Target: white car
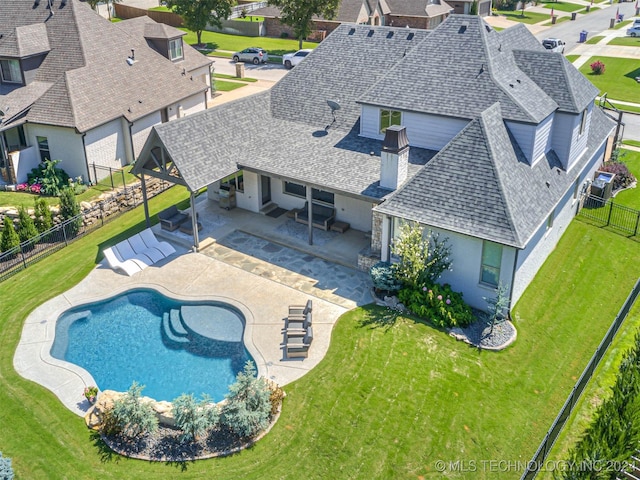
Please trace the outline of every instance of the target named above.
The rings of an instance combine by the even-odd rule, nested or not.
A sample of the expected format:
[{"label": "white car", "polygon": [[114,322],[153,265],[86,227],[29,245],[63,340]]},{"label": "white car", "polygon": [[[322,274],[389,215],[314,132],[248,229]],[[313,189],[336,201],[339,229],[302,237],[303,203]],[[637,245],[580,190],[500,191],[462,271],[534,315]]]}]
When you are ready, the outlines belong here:
[{"label": "white car", "polygon": [[283,55],[283,64],[288,70],[299,64],[312,50],[310,49],[301,49],[296,52]]},{"label": "white car", "polygon": [[542,45],[548,50],[555,52],[564,53],[565,44],[562,40],[555,38],[548,38],[543,40]]},{"label": "white car", "polygon": [[636,37],[640,36],[640,24],[634,24],[634,26],[633,26],[626,31],[627,35],[631,36],[632,37]]}]

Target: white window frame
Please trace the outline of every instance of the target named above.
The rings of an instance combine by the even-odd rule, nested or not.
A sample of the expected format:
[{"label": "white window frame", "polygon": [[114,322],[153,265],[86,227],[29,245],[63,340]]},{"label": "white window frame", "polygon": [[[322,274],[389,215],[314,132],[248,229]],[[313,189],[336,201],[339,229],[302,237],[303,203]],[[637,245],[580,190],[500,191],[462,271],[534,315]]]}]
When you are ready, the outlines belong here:
[{"label": "white window frame", "polygon": [[[481,259],[480,278],[479,280],[480,284],[490,286],[497,289],[500,279],[503,249],[503,245],[493,242],[483,240]],[[499,247],[500,253],[500,260],[497,266],[486,263],[485,254],[485,250],[490,246],[495,246]],[[495,284],[491,282],[485,280],[484,271],[493,273],[497,280]]]},{"label": "white window frame", "polygon": [[46,159],[51,160],[50,147],[48,143],[48,137],[40,136],[36,136],[36,141],[41,159],[43,163]]},{"label": "white window frame", "polygon": [[583,135],[585,132],[588,114],[588,110],[589,109],[585,108],[582,113],[582,116],[580,125],[579,136]]},{"label": "white window frame", "polygon": [[[398,110],[389,109],[381,108],[379,112],[379,133],[384,134],[386,130],[389,126],[396,125],[402,125],[402,112]],[[383,114],[388,113],[389,123],[388,125],[383,125]],[[392,122],[394,114],[398,114],[399,118],[398,123],[394,123]]]},{"label": "white window frame", "polygon": [[169,41],[169,57],[171,61],[178,60],[184,58],[183,45],[182,38],[178,38]]},{"label": "white window frame", "polygon": [[244,176],[243,169],[233,174],[222,179],[220,183],[225,184],[233,185],[237,193],[244,193]]}]

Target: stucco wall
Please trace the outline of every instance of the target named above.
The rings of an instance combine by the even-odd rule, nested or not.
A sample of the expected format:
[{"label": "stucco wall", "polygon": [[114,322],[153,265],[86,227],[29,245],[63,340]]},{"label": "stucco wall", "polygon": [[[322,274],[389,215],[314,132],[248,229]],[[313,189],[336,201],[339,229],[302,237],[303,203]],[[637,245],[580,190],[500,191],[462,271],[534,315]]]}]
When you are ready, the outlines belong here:
[{"label": "stucco wall", "polygon": [[[205,94],[204,92],[200,92],[168,106],[168,117],[169,121],[173,120],[177,118],[181,118],[206,109]],[[179,116],[179,107],[182,106],[182,112]]]},{"label": "stucco wall", "polygon": [[[127,163],[124,135],[122,128],[122,123],[120,119],[116,119],[93,129],[87,132],[85,139],[85,143],[88,163],[118,169]],[[97,179],[91,178],[94,182]]]},{"label": "stucco wall", "polygon": [[37,143],[36,136],[40,136],[47,137],[52,160],[62,160],[58,167],[63,169],[72,177],[76,177],[82,175],[84,179],[88,178],[84,147],[81,134],[76,133],[74,129],[68,128],[37,124],[31,123],[25,124],[25,136],[29,145],[35,146],[37,152]]},{"label": "stucco wall", "polygon": [[149,135],[153,126],[161,123],[161,113],[158,111],[134,121],[131,127],[131,134],[133,143],[134,157],[137,158],[141,151]]}]

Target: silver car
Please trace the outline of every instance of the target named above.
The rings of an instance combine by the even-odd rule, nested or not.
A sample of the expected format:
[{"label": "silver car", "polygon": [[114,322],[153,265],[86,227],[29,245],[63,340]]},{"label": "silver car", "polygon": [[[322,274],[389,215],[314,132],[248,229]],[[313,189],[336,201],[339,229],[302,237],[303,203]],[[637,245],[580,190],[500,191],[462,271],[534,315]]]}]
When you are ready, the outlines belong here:
[{"label": "silver car", "polygon": [[251,47],[238,52],[234,53],[232,58],[234,62],[251,62],[256,65],[262,63],[266,63],[268,59],[267,51],[259,47]]}]

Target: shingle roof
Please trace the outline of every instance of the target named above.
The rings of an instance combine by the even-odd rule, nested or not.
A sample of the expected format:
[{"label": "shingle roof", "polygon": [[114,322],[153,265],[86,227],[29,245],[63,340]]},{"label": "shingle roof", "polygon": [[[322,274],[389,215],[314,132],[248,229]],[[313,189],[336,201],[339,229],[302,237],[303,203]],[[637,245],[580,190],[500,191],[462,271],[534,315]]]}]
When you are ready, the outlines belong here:
[{"label": "shingle roof", "polygon": [[444,14],[449,12],[453,8],[445,2],[441,2],[433,3],[429,0],[387,0],[391,14],[401,16],[424,17],[430,17]]},{"label": "shingle roof", "polygon": [[[366,0],[341,0],[337,9],[335,17],[331,19],[326,19],[320,16],[313,16],[314,20],[332,21],[339,22],[350,22],[354,23],[359,21],[362,11],[368,16],[371,11],[371,9]],[[278,7],[268,6],[253,11],[248,15],[261,16],[272,18],[281,17],[281,11]]]},{"label": "shingle roof", "polygon": [[[0,98],[0,107],[9,100],[15,109],[24,109],[34,102],[26,118],[31,122],[73,127],[82,132],[122,116],[131,121],[207,89],[206,85],[181,74],[182,67],[173,64],[150,48],[143,37],[130,35],[125,30],[97,15],[88,5],[77,0],[69,0],[64,4],[55,1],[50,17],[47,1],[35,6],[33,0],[0,0],[0,34],[0,50],[13,41],[10,32],[33,24],[39,32],[45,26],[50,49],[36,73],[35,82],[54,85],[34,101],[32,95],[23,95],[19,98],[26,103],[19,108],[16,103],[17,96],[14,90],[12,99]],[[135,48],[136,63],[130,67],[125,60]],[[6,40],[3,32],[9,32]],[[24,48],[36,48],[32,45]]]},{"label": "shingle roof", "polygon": [[327,100],[337,101],[342,108],[336,112],[337,121],[332,128],[350,129],[360,116],[360,106],[356,103],[359,96],[391,70],[396,69],[404,56],[429,35],[429,31],[388,27],[375,27],[343,24],[338,28],[310,54],[305,59],[303,68],[295,68],[271,89],[271,108],[273,117],[307,123],[316,126],[324,126],[332,122],[331,110],[327,105]]},{"label": "shingle roof", "polygon": [[161,23],[157,23],[148,17],[145,16],[136,18],[149,18],[150,22],[145,20],[144,31],[144,37],[147,38],[170,39],[180,37],[186,35],[186,32],[183,31],[169,25]]},{"label": "shingle roof", "polygon": [[[358,136],[358,124],[348,133],[330,128],[325,136],[325,131],[302,123],[272,118],[269,113],[270,94],[265,92],[222,105],[187,117],[154,127],[158,137],[175,163],[188,186],[194,191],[236,171],[239,165],[245,168],[257,170],[292,180],[322,186],[356,196],[364,196],[376,201],[390,192],[379,187],[381,142]],[[410,154],[409,176],[416,173],[436,152],[413,147]],[[233,125],[233,134],[228,133],[229,125]]]},{"label": "shingle roof", "polygon": [[[562,170],[560,162],[552,151],[531,167],[508,132],[500,113],[500,106],[496,104],[486,110],[459,133],[452,141],[409,181],[375,209],[379,212],[412,220],[436,227],[520,248],[524,247],[537,229],[546,219],[561,197],[575,180],[575,175]],[[580,171],[612,130],[612,123],[596,107],[592,114],[588,149],[572,171]]]},{"label": "shingle roof", "polygon": [[[389,107],[402,110],[436,114],[470,119],[474,118],[496,101],[500,101],[503,117],[512,120],[533,123],[538,123],[549,115],[557,108],[557,104],[517,67],[511,51],[502,45],[502,36],[487,25],[482,18],[477,16],[451,15],[415,48],[407,54],[406,58],[375,84],[360,99],[361,103]],[[420,75],[416,75],[416,64],[420,64]],[[441,60],[455,58],[455,62]],[[520,35],[531,35],[523,30]]]}]

